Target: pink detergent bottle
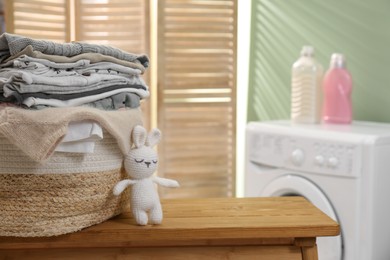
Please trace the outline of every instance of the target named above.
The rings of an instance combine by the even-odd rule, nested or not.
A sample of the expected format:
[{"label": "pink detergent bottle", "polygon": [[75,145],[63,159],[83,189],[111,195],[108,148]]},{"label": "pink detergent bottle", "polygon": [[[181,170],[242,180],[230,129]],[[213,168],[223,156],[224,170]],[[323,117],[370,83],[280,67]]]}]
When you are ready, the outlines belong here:
[{"label": "pink detergent bottle", "polygon": [[328,123],[332,123],[347,124],[351,123],[352,119],[352,106],[351,102],[352,80],[350,73],[347,71],[346,66],[345,58],[342,54],[334,53],[331,57],[330,66],[329,70],[325,74],[323,82],[323,92],[324,96],[323,107],[323,122]]}]

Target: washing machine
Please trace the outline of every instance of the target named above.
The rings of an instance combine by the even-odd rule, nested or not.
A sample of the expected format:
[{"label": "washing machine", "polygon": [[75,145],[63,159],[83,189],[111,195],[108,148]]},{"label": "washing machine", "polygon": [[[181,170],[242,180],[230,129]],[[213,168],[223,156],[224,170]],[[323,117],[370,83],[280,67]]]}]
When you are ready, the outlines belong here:
[{"label": "washing machine", "polygon": [[329,216],[338,222],[341,228],[341,235],[334,237],[321,237],[317,239],[319,259],[324,260],[390,260],[390,124],[356,121],[348,125],[318,124],[294,124],[286,120],[281,121],[253,122],[248,124],[246,129],[245,182],[244,193],[246,197],[289,196],[303,196]]}]

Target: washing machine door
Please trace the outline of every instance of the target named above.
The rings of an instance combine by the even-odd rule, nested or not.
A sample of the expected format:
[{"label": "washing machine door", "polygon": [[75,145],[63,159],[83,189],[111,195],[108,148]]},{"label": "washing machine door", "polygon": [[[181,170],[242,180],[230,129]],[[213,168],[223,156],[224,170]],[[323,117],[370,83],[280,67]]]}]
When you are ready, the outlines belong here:
[{"label": "washing machine door", "polygon": [[[336,221],[338,221],[337,216],[330,202],[321,190],[313,183],[302,177],[294,175],[286,175],[278,178],[266,185],[261,195],[265,197],[276,196],[303,196],[323,212]],[[341,235],[334,237],[318,237],[317,242],[319,259],[324,260],[338,260],[342,259],[343,250],[342,247],[342,236]]]}]

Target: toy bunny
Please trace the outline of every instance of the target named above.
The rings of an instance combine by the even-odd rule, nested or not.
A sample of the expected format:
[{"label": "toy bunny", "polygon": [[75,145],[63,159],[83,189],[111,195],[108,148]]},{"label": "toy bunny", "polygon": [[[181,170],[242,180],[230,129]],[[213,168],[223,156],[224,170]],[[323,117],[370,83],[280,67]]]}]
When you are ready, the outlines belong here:
[{"label": "toy bunny", "polygon": [[159,196],[155,187],[154,183],[168,187],[179,187],[178,181],[152,176],[157,168],[158,162],[158,157],[157,153],[153,148],[159,141],[162,133],[157,129],[153,129],[148,136],[146,130],[141,126],[137,126],[133,128],[132,136],[135,147],[131,149],[124,159],[124,167],[128,176],[132,179],[126,179],[121,181],[116,184],[113,190],[113,194],[117,196],[121,194],[129,185],[133,185],[131,192],[130,204],[132,213],[138,225],[144,225],[148,224],[148,212],[149,214],[151,224],[161,224],[163,216]]}]

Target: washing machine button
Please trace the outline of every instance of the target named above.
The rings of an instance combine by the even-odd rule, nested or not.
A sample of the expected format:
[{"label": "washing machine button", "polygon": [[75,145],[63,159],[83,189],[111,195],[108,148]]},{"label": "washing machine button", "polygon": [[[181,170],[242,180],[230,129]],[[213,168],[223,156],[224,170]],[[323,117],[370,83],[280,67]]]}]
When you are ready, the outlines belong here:
[{"label": "washing machine button", "polygon": [[338,166],[339,162],[339,160],[335,157],[329,157],[328,160],[328,165],[332,168],[336,168]]},{"label": "washing machine button", "polygon": [[291,159],[292,163],[296,166],[298,166],[302,165],[302,162],[303,164],[305,158],[305,154],[304,154],[303,150],[299,149],[295,149],[292,153],[291,155]]},{"label": "washing machine button", "polygon": [[324,156],[320,155],[316,155],[318,156],[315,156],[315,163],[319,166],[323,166],[325,162],[325,160]]}]

